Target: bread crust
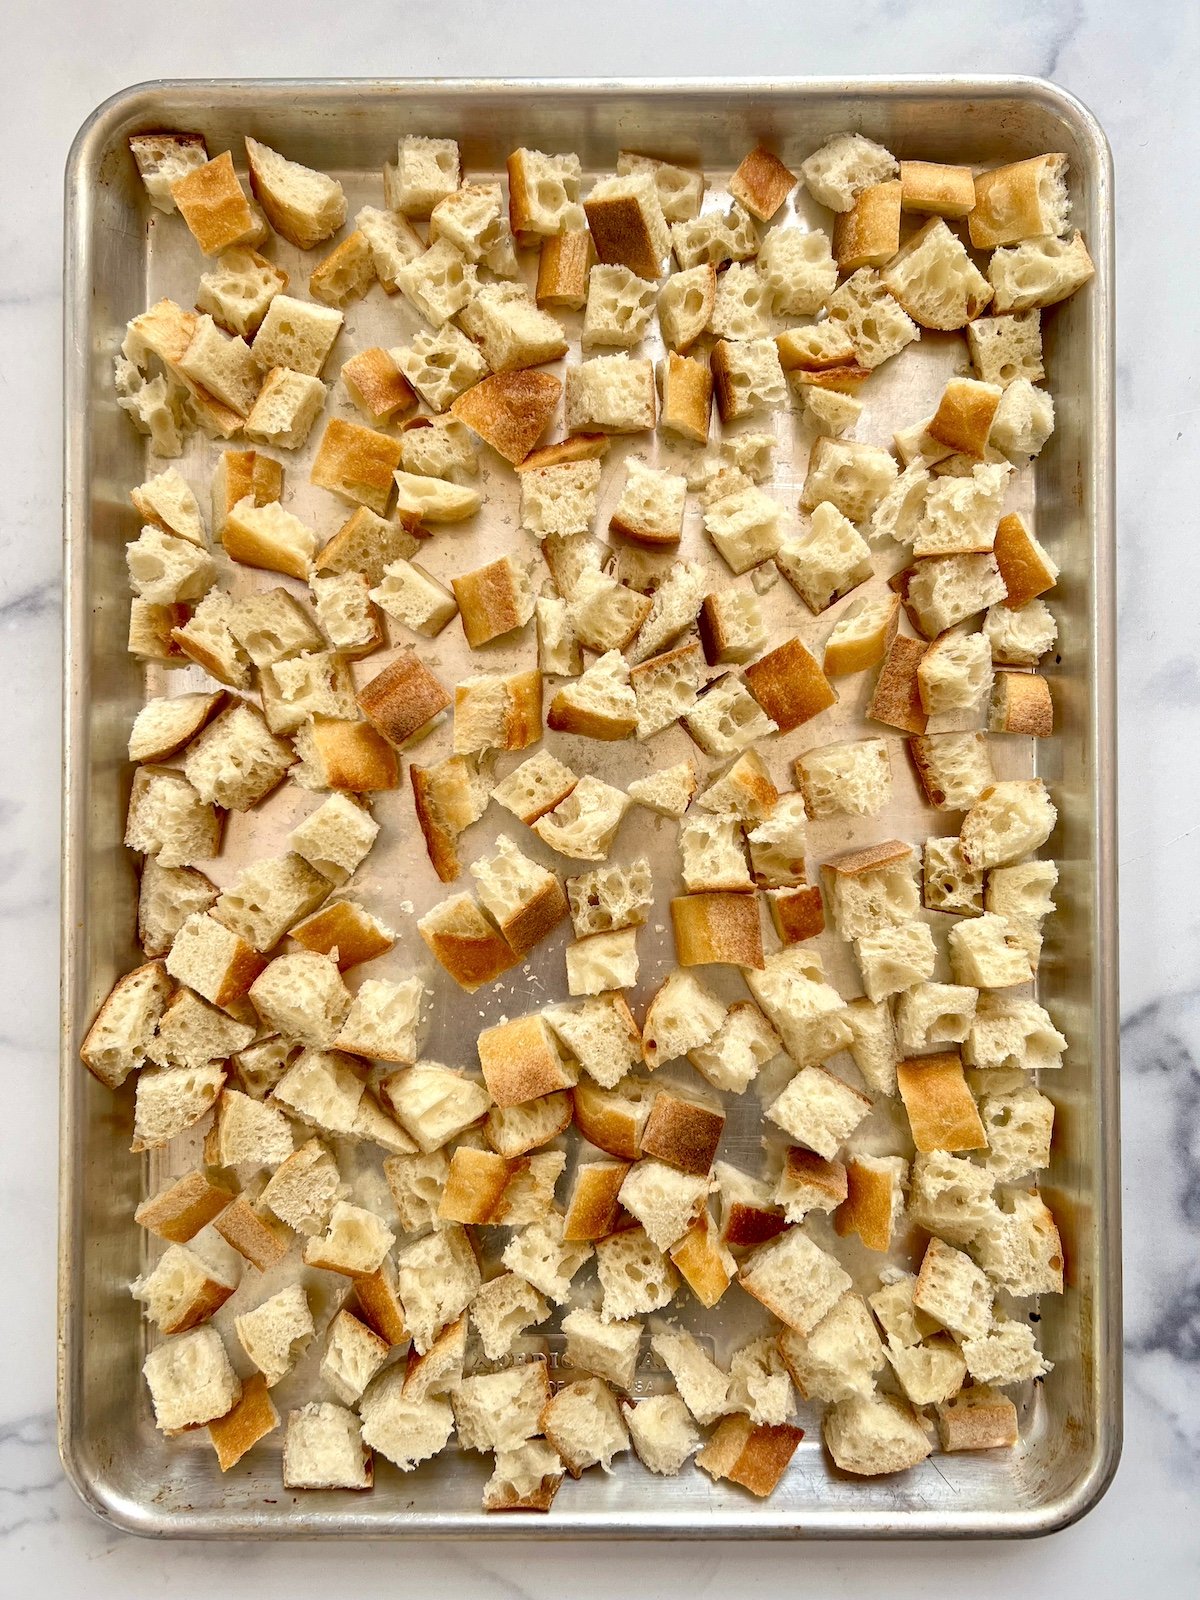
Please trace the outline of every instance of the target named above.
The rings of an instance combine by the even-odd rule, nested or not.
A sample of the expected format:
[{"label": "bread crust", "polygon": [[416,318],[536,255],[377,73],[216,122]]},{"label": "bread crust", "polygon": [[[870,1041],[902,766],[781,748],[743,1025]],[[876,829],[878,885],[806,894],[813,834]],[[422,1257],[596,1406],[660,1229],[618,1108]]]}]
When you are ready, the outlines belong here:
[{"label": "bread crust", "polygon": [[692,1220],[683,1236],[668,1252],[671,1260],[695,1296],[706,1309],[710,1309],[718,1303],[733,1280],[730,1257],[718,1239],[710,1212],[705,1207],[699,1217]]},{"label": "bread crust", "polygon": [[928,720],[921,703],[917,669],[928,648],[926,642],[896,633],[893,637],[885,657],[865,714],[870,719],[920,736],[925,733]]},{"label": "bread crust", "polygon": [[409,773],[413,793],[415,814],[424,837],[429,858],[440,881],[446,883],[455,881],[461,873],[461,865],[456,847],[457,835],[445,826],[439,816],[436,804],[436,782],[430,775],[430,770],[410,762]]},{"label": "bread crust", "polygon": [[1040,674],[997,668],[994,679],[988,724],[990,732],[1048,738],[1053,732],[1053,703],[1048,680]]},{"label": "bread crust", "polygon": [[491,374],[456,398],[450,408],[451,412],[513,466],[522,464],[537,444],[557,410],[563,385],[552,373],[527,368]]},{"label": "bread crust", "polygon": [[517,466],[518,472],[579,461],[601,459],[607,454],[611,444],[608,434],[581,432],[559,441],[533,449]]},{"label": "bread crust", "polygon": [[569,230],[544,238],[541,245],[535,295],[536,303],[542,307],[559,307],[576,311],[582,310],[587,298],[588,276],[592,255],[592,237],[589,229]]},{"label": "bread crust", "polygon": [[501,1107],[517,1105],[573,1087],[575,1079],[565,1066],[554,1035],[540,1013],[494,1025],[478,1035],[477,1047],[484,1080],[495,1103]]},{"label": "bread crust", "polygon": [[410,648],[401,651],[394,661],[358,690],[356,700],[368,722],[393,745],[401,746],[453,703],[444,687]]},{"label": "bread crust", "polygon": [[231,152],[227,151],[186,174],[170,186],[172,197],[203,254],[212,256],[238,243],[257,243],[261,226],[235,173]]},{"label": "bread crust", "polygon": [[367,347],[342,363],[341,378],[352,399],[377,422],[386,423],[414,408],[418,402],[418,395],[386,350],[379,347]]},{"label": "bread crust", "polygon": [[786,1180],[817,1190],[824,1201],[817,1209],[833,1210],[845,1202],[849,1191],[847,1166],[840,1161],[827,1159],[802,1146],[790,1146],[786,1152],[781,1184]]},{"label": "bread crust", "polygon": [[349,793],[363,793],[397,788],[399,781],[399,763],[394,749],[370,723],[316,716],[312,720],[312,736],[326,786],[332,790]]},{"label": "bread crust", "polygon": [[861,638],[838,641],[831,637],[825,648],[823,666],[827,677],[844,676],[866,670],[882,661],[890,649],[898,630],[900,607],[900,597],[892,594],[887,611],[876,629]]},{"label": "bread crust", "polygon": [[1020,514],[1010,513],[1002,517],[997,527],[993,551],[1008,594],[1001,603],[1007,608],[1016,609],[1053,588],[1058,578],[1057,570],[1050,565],[1044,551],[1030,532]]},{"label": "bread crust", "polygon": [[973,248],[986,250],[1018,243],[1025,239],[1044,235],[1048,230],[1041,192],[1043,178],[1051,164],[1065,166],[1068,157],[1060,153],[1046,153],[979,174],[974,181],[975,200],[967,223]]},{"label": "bread crust", "polygon": [[966,1083],[960,1054],[956,1051],[929,1055],[900,1062],[897,1068],[898,1089],[907,1113],[914,1143],[920,1153],[943,1150],[955,1153],[987,1148],[987,1137],[974,1100]]},{"label": "bread crust", "polygon": [[757,893],[752,892],[710,892],[672,898],[670,909],[677,957],[680,965],[686,967],[708,964],[729,964],[761,970],[765,966]]},{"label": "bread crust", "polygon": [[804,886],[772,888],[767,890],[767,901],[773,925],[782,944],[786,946],[819,936],[825,929],[824,904],[819,886]]},{"label": "bread crust", "polygon": [[735,1482],[760,1498],[768,1497],[778,1485],[804,1435],[804,1430],[790,1424],[755,1426],[747,1415],[735,1414],[724,1418],[696,1457],[696,1464],[716,1481],[723,1479]]},{"label": "bread crust", "polygon": [[891,180],[867,187],[858,194],[850,210],[836,215],[834,224],[833,249],[841,273],[848,274],[861,268],[882,266],[895,254],[900,244],[902,186],[899,180]]},{"label": "bread crust", "polygon": [[745,668],[744,676],[747,687],[768,717],[776,723],[781,733],[788,733],[836,703],[838,696],[817,660],[797,636],[787,640]]},{"label": "bread crust", "polygon": [[654,1157],[690,1175],[700,1176],[710,1172],[726,1121],[723,1110],[688,1099],[664,1088],[656,1096],[642,1136],[641,1144],[644,1155]]},{"label": "bread crust", "polygon": [[937,1405],[935,1410],[939,1440],[942,1449],[949,1453],[1014,1447],[1019,1439],[1017,1411],[1014,1404],[1008,1397],[983,1386],[975,1386],[962,1392],[951,1400]]},{"label": "bread crust", "polygon": [[899,164],[902,195],[902,206],[905,211],[951,218],[960,218],[968,215],[975,206],[976,196],[974,179],[970,167],[926,162],[901,160]]},{"label": "bread crust", "polygon": [[233,1190],[210,1178],[204,1170],[196,1170],[185,1175],[139,1205],[134,1214],[135,1222],[160,1238],[175,1243],[185,1243],[221,1213],[236,1198]]},{"label": "bread crust", "polygon": [[216,1231],[227,1243],[254,1266],[264,1272],[281,1261],[288,1252],[291,1235],[286,1228],[261,1214],[243,1192],[219,1214],[213,1224]]},{"label": "bread crust", "polygon": [[460,1146],[452,1152],[449,1171],[437,1212],[438,1218],[464,1224],[488,1224],[500,1207],[506,1189],[514,1171],[514,1164],[494,1152]]},{"label": "bread crust", "polygon": [[846,1198],[840,1203],[833,1217],[834,1230],[840,1238],[856,1233],[866,1248],[882,1252],[890,1248],[893,1223],[893,1203],[894,1181],[891,1173],[880,1169],[869,1162],[848,1155],[845,1165],[847,1188]]},{"label": "bread crust", "polygon": [[355,1278],[353,1282],[354,1296],[362,1319],[374,1333],[393,1347],[406,1343],[409,1337],[390,1262],[386,1262],[373,1273]]},{"label": "bread crust", "polygon": [[955,451],[983,460],[992,425],[1003,391],[997,386],[971,378],[953,377],[947,382],[935,413],[927,425],[926,431],[930,436]]},{"label": "bread crust", "polygon": [[760,145],[745,156],[731,177],[728,185],[730,195],[737,200],[759,221],[768,222],[783,204],[798,182],[798,177],[772,152]]},{"label": "bread crust", "polygon": [[597,258],[601,263],[624,265],[643,280],[656,281],[662,272],[662,262],[656,251],[653,239],[637,196],[630,194],[587,199],[583,203]]},{"label": "bread crust", "polygon": [[280,1417],[271,1397],[265,1375],[258,1370],[242,1381],[240,1398],[231,1411],[208,1424],[209,1435],[222,1472],[228,1471],[258,1442],[279,1426]]},{"label": "bread crust", "polygon": [[457,926],[430,924],[428,915],[418,923],[418,929],[433,955],[461,987],[471,992],[510,969],[516,958],[506,940],[469,896],[462,895],[442,906],[454,905]]},{"label": "bread crust", "polygon": [[342,971],[386,953],[395,943],[395,936],[383,933],[374,919],[369,917],[355,903],[339,900],[330,903],[293,926],[288,935],[303,947],[324,954],[336,953],[338,968]]},{"label": "bread crust", "polygon": [[606,742],[619,741],[633,736],[637,727],[636,713],[610,713],[588,707],[581,707],[572,703],[569,697],[561,691],[551,700],[545,723],[553,731],[570,733]]},{"label": "bread crust", "polygon": [[458,607],[468,644],[476,648],[526,625],[530,615],[522,615],[522,596],[511,557],[506,555],[472,571],[451,577],[450,581]]},{"label": "bread crust", "polygon": [[626,1161],[588,1161],[578,1166],[563,1225],[563,1241],[591,1241],[605,1237],[618,1230],[620,1216],[619,1191],[632,1163]]},{"label": "bread crust", "polygon": [[362,425],[334,417],[328,422],[310,472],[310,482],[330,490],[381,515],[385,512],[394,486],[393,474],[400,465],[401,449],[399,440]]},{"label": "bread crust", "polygon": [[659,417],[660,427],[696,443],[705,444],[709,434],[713,388],[713,374],[702,361],[668,350],[660,367],[662,395]]},{"label": "bread crust", "polygon": [[622,1081],[613,1091],[605,1090],[584,1077],[575,1087],[575,1120],[581,1134],[596,1147],[623,1161],[631,1163],[641,1158],[641,1136],[651,1109],[653,1092],[644,1080]]}]

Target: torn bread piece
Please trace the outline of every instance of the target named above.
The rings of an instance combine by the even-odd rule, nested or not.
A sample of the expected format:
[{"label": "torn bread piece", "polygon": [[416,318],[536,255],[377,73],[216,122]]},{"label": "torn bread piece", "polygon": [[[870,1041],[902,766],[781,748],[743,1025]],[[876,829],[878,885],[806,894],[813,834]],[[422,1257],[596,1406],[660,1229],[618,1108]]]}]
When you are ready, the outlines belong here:
[{"label": "torn bread piece", "polygon": [[628,927],[617,931],[592,935],[568,945],[565,952],[568,993],[572,995],[594,995],[617,989],[632,988],[637,984],[639,965],[636,938],[638,928]]}]

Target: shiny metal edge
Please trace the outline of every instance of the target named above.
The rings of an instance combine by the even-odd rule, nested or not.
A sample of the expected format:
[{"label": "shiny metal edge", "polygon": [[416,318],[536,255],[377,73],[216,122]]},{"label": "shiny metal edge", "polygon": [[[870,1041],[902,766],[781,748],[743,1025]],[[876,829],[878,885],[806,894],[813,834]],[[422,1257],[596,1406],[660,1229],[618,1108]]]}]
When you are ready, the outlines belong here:
[{"label": "shiny metal edge", "polygon": [[[60,1137],[57,1380],[58,1445],[66,1475],[88,1508],[113,1528],[147,1537],[304,1537],[541,1538],[855,1538],[1036,1537],[1066,1528],[1095,1508],[1116,1475],[1123,1439],[1121,1320],[1115,543],[1115,401],[1113,380],[1115,245],[1112,223],[1113,167],[1110,145],[1097,118],[1082,101],[1049,80],[1023,75],[904,75],[843,78],[712,77],[692,79],[163,79],[134,84],[101,103],[79,128],[66,163],[64,222],[64,567],[62,968],[60,990]],[[86,1311],[73,1296],[82,1241],[76,1221],[80,1196],[73,1152],[81,1077],[74,1051],[75,930],[80,902],[80,846],[87,828],[86,626],[88,598],[75,578],[84,558],[86,461],[91,409],[84,359],[90,332],[90,183],[112,132],[144,103],[149,115],[173,92],[202,90],[218,103],[253,95],[303,93],[318,102],[351,92],[383,98],[399,91],[469,98],[476,94],[669,97],[682,92],[717,97],[732,90],[827,100],[853,95],[891,99],[920,93],[958,99],[1023,98],[1059,116],[1089,156],[1099,204],[1088,242],[1095,265],[1096,374],[1091,401],[1093,456],[1088,509],[1093,531],[1091,736],[1096,759],[1091,785],[1097,826],[1093,943],[1099,953],[1093,994],[1099,1137],[1095,1274],[1103,1291],[1094,1309],[1096,1443],[1087,1465],[1066,1494],[1027,1511],[975,1512],[954,1519],[939,1511],[819,1513],[800,1519],[760,1506],[696,1522],[681,1514],[623,1512],[619,1522],[600,1515],[456,1515],[451,1526],[434,1514],[414,1513],[384,1523],[368,1510],[319,1513],[279,1521],[185,1512],[168,1516],[110,1493],[80,1459],[73,1423],[77,1402],[71,1356]]]}]

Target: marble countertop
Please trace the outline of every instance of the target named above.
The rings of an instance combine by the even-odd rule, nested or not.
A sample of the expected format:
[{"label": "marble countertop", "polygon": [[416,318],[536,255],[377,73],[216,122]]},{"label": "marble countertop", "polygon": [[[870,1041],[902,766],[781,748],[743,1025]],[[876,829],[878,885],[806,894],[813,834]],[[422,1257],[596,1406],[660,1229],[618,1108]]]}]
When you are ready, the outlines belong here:
[{"label": "marble countertop", "polygon": [[[410,75],[1007,72],[1050,76],[1088,103],[1109,133],[1117,165],[1119,300],[1122,974],[1128,1366],[1125,1457],[1109,1495],[1080,1525],[1043,1541],[955,1547],[953,1588],[977,1597],[1056,1593],[1070,1597],[1194,1593],[1200,1553],[1200,920],[1192,887],[1200,877],[1195,737],[1200,677],[1194,582],[1180,581],[1194,548],[1194,473],[1200,453],[1200,328],[1193,313],[1198,187],[1192,163],[1200,128],[1193,67],[1200,49],[1200,9],[1179,0],[1134,12],[1118,0],[1016,0],[1001,9],[899,0],[850,8],[850,37],[830,25],[831,8],[764,0],[576,4],[571,0],[445,0],[421,8],[361,0],[335,22],[327,4],[214,1],[187,11],[142,0],[62,0],[56,7],[11,7],[6,26],[8,149],[0,178],[0,435],[11,443],[0,459],[0,727],[10,758],[0,764],[0,940],[0,1044],[5,1054],[6,1112],[0,1143],[0,1279],[8,1285],[0,1399],[0,1588],[110,1596],[147,1592],[289,1595],[298,1583],[338,1592],[348,1555],[337,1548],[152,1544],[118,1535],[90,1517],[63,1478],[54,1441],[58,730],[61,170],[72,135],[91,107],[125,84],[160,76]],[[805,1590],[828,1596],[927,1594],[932,1565],[950,1553],[925,1546],[557,1546],[358,1547],[352,1554],[356,1590],[401,1576],[406,1590],[477,1597],[739,1595],[801,1577]]]}]

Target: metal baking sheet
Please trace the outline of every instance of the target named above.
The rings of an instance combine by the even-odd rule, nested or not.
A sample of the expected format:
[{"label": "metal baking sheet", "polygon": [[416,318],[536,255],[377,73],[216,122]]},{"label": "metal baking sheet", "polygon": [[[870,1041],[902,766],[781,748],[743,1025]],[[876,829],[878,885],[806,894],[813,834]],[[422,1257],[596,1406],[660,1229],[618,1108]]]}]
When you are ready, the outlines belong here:
[{"label": "metal baking sheet", "polygon": [[[118,1527],[175,1536],[322,1535],[718,1537],[1014,1535],[1047,1532],[1085,1513],[1112,1478],[1120,1443],[1115,853],[1110,160],[1103,133],[1079,102],[1038,79],[930,79],[683,82],[182,82],[137,86],[99,107],[78,134],[66,174],[66,573],[59,1416],[63,1463],[85,1501]],[[380,167],[404,132],[457,137],[471,177],[502,176],[506,153],[518,145],[578,151],[589,180],[631,147],[705,169],[708,207],[721,204],[728,174],[754,142],[765,140],[793,167],[832,132],[859,128],[903,156],[986,165],[1056,148],[1070,155],[1074,214],[1097,264],[1094,284],[1046,318],[1046,353],[1058,430],[1010,506],[1029,511],[1063,573],[1051,600],[1061,635],[1049,667],[1059,727],[1050,741],[994,740],[1001,776],[1041,772],[1052,785],[1061,821],[1049,847],[1062,867],[1058,914],[1048,925],[1038,991],[1071,1041],[1065,1067],[1047,1087],[1057,1106],[1054,1160],[1043,1186],[1063,1228],[1069,1289],[1041,1306],[1041,1335],[1055,1372],[1020,1397],[1021,1441],[1013,1452],[939,1456],[899,1478],[859,1482],[836,1474],[819,1444],[819,1408],[799,1406],[806,1436],[780,1489],[764,1503],[695,1471],[653,1479],[629,1456],[562,1489],[551,1515],[484,1516],[478,1506],[489,1463],[454,1446],[408,1476],[377,1460],[374,1493],[293,1495],[280,1487],[278,1433],[222,1478],[204,1434],[167,1441],[156,1431],[139,1370],[152,1337],[126,1287],[159,1248],[130,1219],[140,1198],[188,1162],[186,1150],[131,1157],[132,1083],[114,1098],[78,1065],[78,1041],[116,975],[134,964],[135,867],[120,843],[130,776],[124,754],[129,723],[146,695],[192,687],[200,672],[143,671],[124,649],[128,599],[123,547],[138,529],[127,491],[154,467],[112,396],[112,359],[127,319],[164,294],[190,305],[201,262],[180,221],[149,210],[126,149],[127,135],[153,127],[199,130],[217,152],[252,134],[343,181],[350,208],[381,201]],[[563,928],[495,986],[467,998],[429,960],[413,921],[442,896],[413,821],[405,784],[375,804],[384,833],[355,883],[362,900],[402,934],[396,949],[370,972],[422,971],[435,992],[426,1056],[473,1067],[477,1030],[563,995]],[[927,415],[948,373],[963,361],[962,338],[929,334],[871,379],[857,438],[887,444],[894,428]],[[483,514],[432,539],[421,559],[441,578],[533,540],[518,529],[514,475],[481,451]],[[635,807],[622,826],[612,859],[651,858],[660,897],[639,940],[638,1009],[673,964],[666,907],[677,873],[673,825]],[[894,801],[879,819],[810,824],[810,867],[850,843],[954,831],[958,821],[923,807],[899,735],[891,735]],[[284,833],[317,799],[287,785],[249,816],[234,816],[212,876],[224,884],[247,860],[278,852]],[[622,784],[695,750],[680,728],[618,748],[550,735],[563,760]],[[854,677],[831,712],[763,749],[777,783],[789,787],[792,758],[810,746],[881,729],[862,720],[868,682]],[[531,663],[532,632],[470,652],[456,621],[419,652],[443,679]],[[402,343],[416,324],[406,305],[375,290],[352,306],[326,378],[355,348]],[[347,513],[306,477],[319,426],[305,452],[284,452],[287,505],[327,537]],[[780,442],[772,485],[792,526],[810,440],[794,416],[769,421]],[[762,598],[775,638],[794,631],[818,649],[847,601],[814,619],[782,580]],[[755,1172],[762,1161],[761,1101],[753,1089],[731,1112],[720,1156]],[[645,435],[615,442],[602,482],[599,530],[619,493],[622,454],[682,464],[692,452]],[[736,1289],[702,1323],[721,1358],[760,1328],[759,1309]],[[462,840],[464,861],[481,856],[502,828],[541,861],[565,864],[495,806]],[[707,561],[718,583],[730,582],[690,500],[682,554]],[[196,436],[178,466],[203,496],[218,446]],[[320,1340],[275,1394],[282,1412],[311,1391]],[[834,980],[852,993],[858,983],[846,947],[827,934],[819,945]],[[271,248],[303,295],[311,262],[279,239]],[[272,1289],[251,1272],[217,1325]],[[839,1241],[839,1253],[865,1284],[881,1259]],[[377,1160],[356,1169],[355,1184],[387,1204]],[[441,725],[415,754],[423,762],[447,754],[451,730]],[[709,968],[726,995],[744,992],[735,973]],[[234,587],[289,581],[238,569]],[[360,683],[388,659],[380,654],[354,667]],[[335,383],[328,414],[354,415]],[[829,217],[800,197],[800,214],[825,227]],[[886,1147],[887,1111],[866,1126]]]}]

